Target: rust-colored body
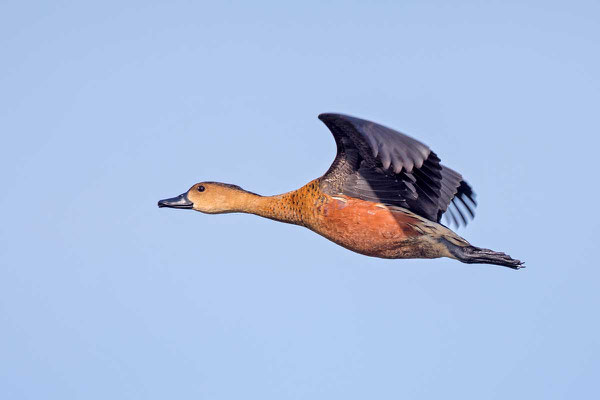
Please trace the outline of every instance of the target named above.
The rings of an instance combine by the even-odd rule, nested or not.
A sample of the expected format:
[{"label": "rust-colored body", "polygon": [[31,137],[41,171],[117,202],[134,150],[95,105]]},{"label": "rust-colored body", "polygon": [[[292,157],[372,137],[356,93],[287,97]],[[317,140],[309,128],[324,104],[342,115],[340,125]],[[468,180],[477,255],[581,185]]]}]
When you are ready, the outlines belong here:
[{"label": "rust-colored body", "polygon": [[383,258],[424,258],[453,257],[445,246],[438,241],[441,236],[460,246],[469,245],[466,241],[442,225],[427,220],[405,209],[372,202],[341,195],[331,196],[322,192],[318,178],[297,190],[277,196],[267,197],[253,196],[243,211],[280,221],[304,226],[346,248],[365,255]]}]

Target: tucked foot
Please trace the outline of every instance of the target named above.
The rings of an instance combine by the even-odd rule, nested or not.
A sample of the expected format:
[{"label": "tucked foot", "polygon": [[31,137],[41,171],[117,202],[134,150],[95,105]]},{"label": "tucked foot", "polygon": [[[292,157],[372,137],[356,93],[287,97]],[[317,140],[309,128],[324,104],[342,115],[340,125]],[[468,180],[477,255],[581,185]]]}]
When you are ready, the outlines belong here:
[{"label": "tucked foot", "polygon": [[476,263],[491,264],[509,267],[509,268],[517,270],[525,267],[524,262],[513,258],[502,252],[498,252],[488,249],[471,246],[460,246],[453,244],[442,238],[442,243],[444,243],[452,255],[461,262],[471,264]]}]

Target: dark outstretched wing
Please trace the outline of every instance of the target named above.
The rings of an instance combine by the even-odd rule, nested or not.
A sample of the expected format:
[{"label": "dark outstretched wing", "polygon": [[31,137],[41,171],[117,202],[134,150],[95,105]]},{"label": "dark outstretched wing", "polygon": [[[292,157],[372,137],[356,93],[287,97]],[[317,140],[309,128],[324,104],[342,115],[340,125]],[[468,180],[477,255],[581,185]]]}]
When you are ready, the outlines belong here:
[{"label": "dark outstretched wing", "polygon": [[323,177],[322,184],[324,190],[331,194],[341,194],[365,200],[399,206],[410,210],[432,221],[438,222],[446,211],[448,220],[456,225],[467,224],[468,219],[474,216],[473,210],[476,204],[473,191],[460,174],[440,164],[440,158],[424,144],[401,133],[372,122],[344,115],[327,113],[318,116],[332,132],[337,144],[337,155],[331,167]]}]

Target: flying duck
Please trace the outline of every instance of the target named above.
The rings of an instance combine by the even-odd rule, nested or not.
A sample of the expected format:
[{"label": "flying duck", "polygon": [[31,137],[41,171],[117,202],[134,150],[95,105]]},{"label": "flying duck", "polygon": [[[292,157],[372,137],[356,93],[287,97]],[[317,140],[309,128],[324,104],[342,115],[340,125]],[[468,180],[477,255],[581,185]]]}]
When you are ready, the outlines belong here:
[{"label": "flying duck", "polygon": [[158,206],[194,210],[209,214],[240,212],[252,214],[282,222],[303,226],[348,249],[367,256],[391,259],[430,258],[448,257],[466,263],[482,263],[500,265],[515,269],[524,268],[524,263],[503,253],[474,246],[441,223],[442,215],[451,225],[466,225],[469,219],[474,217],[475,195],[472,189],[459,173],[441,164],[440,159],[428,146],[402,133],[373,122],[341,114],[326,113],[319,116],[333,134],[337,147],[337,154],[331,166],[324,175],[291,192],[273,196],[263,196],[247,191],[236,185],[214,182],[202,182],[195,184],[186,192],[176,197],[158,201]]}]

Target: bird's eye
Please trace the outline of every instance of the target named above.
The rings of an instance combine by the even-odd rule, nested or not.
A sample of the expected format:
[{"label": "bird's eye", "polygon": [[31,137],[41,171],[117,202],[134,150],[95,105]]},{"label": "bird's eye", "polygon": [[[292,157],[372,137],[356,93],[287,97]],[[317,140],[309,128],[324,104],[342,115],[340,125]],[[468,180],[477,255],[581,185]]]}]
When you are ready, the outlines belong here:
[{"label": "bird's eye", "polygon": [[201,192],[205,191],[205,187],[201,185],[200,186],[199,185],[197,189],[200,193]]}]

